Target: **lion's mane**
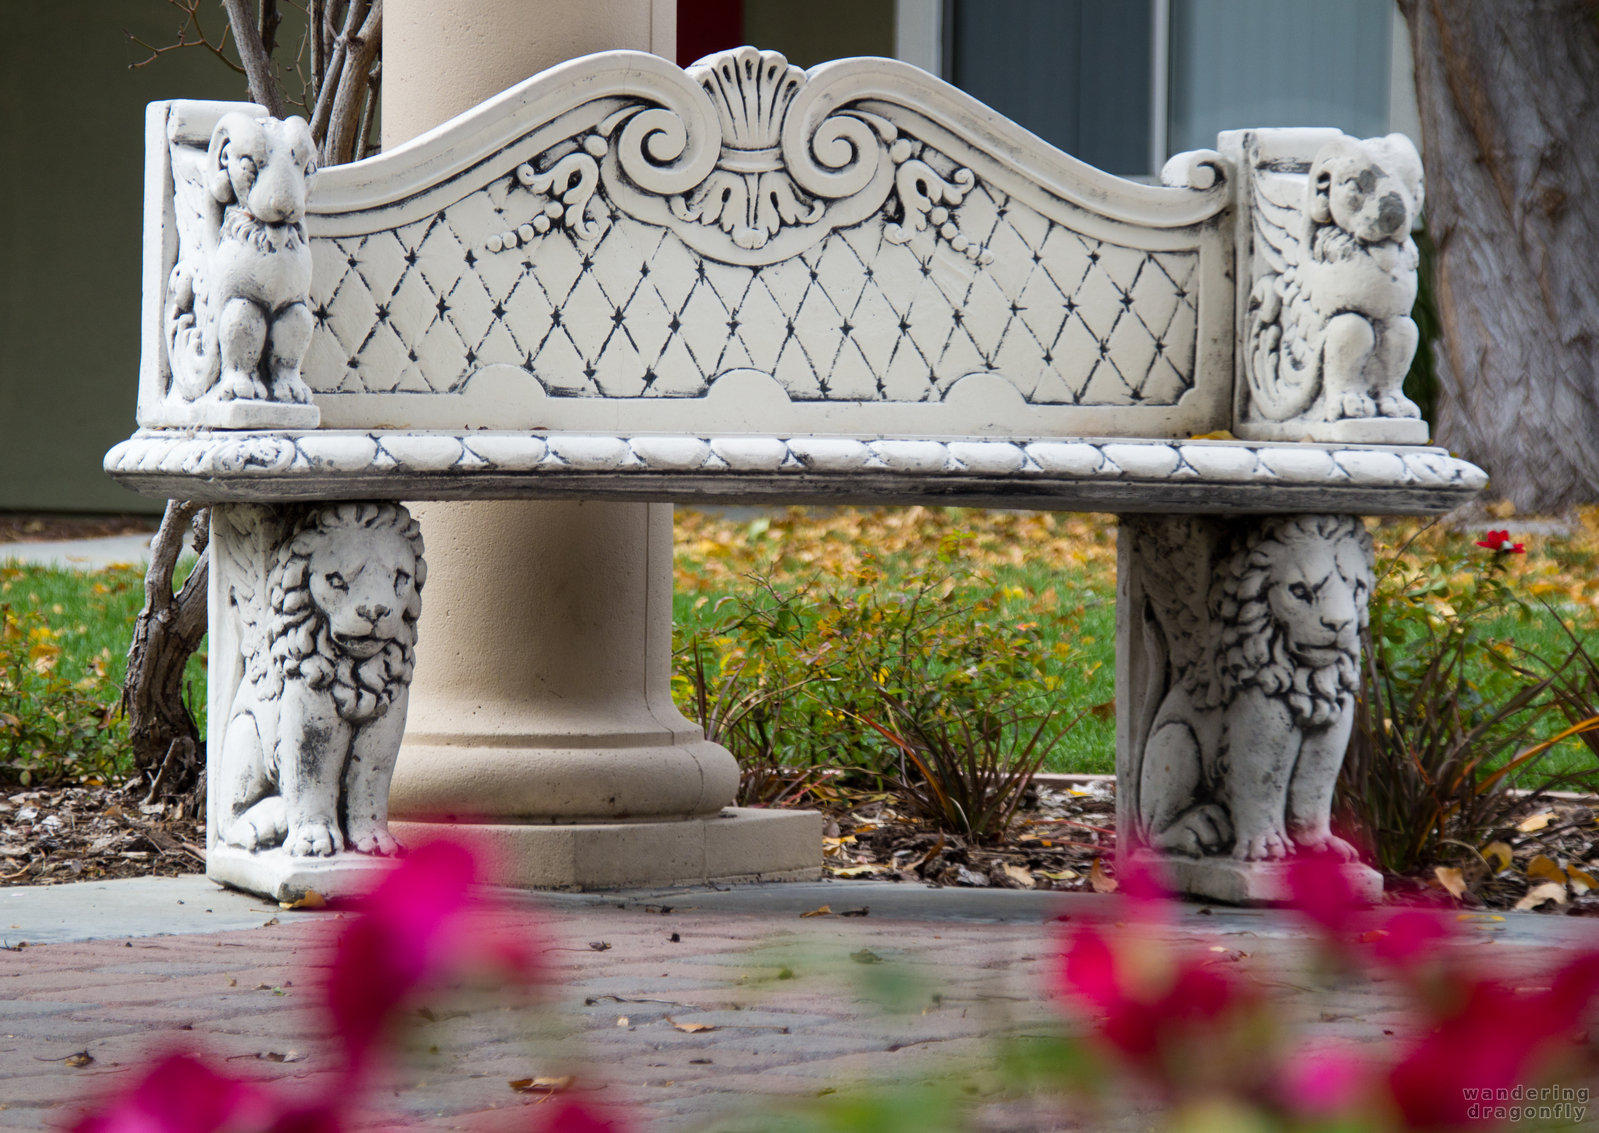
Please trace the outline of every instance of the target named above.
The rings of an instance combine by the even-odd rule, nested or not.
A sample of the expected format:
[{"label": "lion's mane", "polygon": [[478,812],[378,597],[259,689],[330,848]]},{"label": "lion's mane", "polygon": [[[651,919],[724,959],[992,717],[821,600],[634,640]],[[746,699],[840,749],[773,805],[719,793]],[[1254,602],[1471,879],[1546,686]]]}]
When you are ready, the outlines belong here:
[{"label": "lion's mane", "polygon": [[[1275,575],[1279,557],[1273,552],[1322,540],[1355,545],[1369,562],[1371,539],[1361,522],[1354,517],[1317,515],[1286,517],[1263,524],[1222,568],[1215,611],[1219,625],[1218,666],[1223,704],[1230,704],[1240,691],[1252,687],[1287,700],[1296,721],[1303,725],[1327,725],[1337,718],[1360,687],[1358,654],[1340,651],[1336,660],[1322,667],[1311,666],[1291,655],[1284,627],[1276,622],[1269,603],[1270,590],[1283,581]],[[1363,605],[1361,629],[1365,628]]]},{"label": "lion's mane", "polygon": [[[328,691],[342,718],[357,723],[383,716],[399,691],[409,683],[413,670],[421,592],[426,570],[419,527],[415,520],[393,503],[356,502],[331,504],[308,513],[278,550],[270,577],[270,631],[274,668],[287,679],[303,681],[309,688]],[[395,531],[409,544],[416,562],[412,597],[403,611],[399,634],[377,654],[363,661],[345,653],[329,632],[327,618],[310,593],[308,567],[319,541],[336,530]]]}]

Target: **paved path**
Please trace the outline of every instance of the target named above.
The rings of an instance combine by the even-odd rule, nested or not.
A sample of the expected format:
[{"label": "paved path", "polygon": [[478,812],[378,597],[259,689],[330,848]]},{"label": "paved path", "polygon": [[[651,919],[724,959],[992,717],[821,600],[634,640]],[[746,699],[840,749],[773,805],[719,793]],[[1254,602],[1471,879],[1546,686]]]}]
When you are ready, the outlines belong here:
[{"label": "paved path", "polygon": [[12,563],[58,567],[62,569],[95,570],[119,563],[143,564],[149,562],[152,534],[135,534],[92,539],[36,542],[0,543],[0,564]]},{"label": "paved path", "polygon": [[[1059,934],[1074,923],[1116,913],[1112,899],[868,883],[823,882],[742,888],[514,897],[506,923],[544,943],[551,991],[544,1007],[507,1002],[503,994],[432,1005],[434,1021],[421,1021],[416,1056],[380,1101],[367,1126],[486,1130],[527,1128],[510,1112],[542,1101],[510,1089],[511,1080],[575,1073],[575,1089],[628,1108],[640,1132],[774,1129],[775,1099],[801,1103],[870,1083],[943,1082],[971,1097],[987,1130],[1142,1128],[1148,1117],[1073,1119],[1001,1093],[991,1061],[996,1034],[1036,1035],[1059,1017],[1046,997]],[[191,878],[0,890],[0,931],[14,951],[0,952],[0,1129],[58,1127],[87,1099],[128,1077],[154,1050],[195,1047],[262,1078],[307,1080],[329,1070],[312,989],[338,913],[287,912]],[[1404,1025],[1395,987],[1369,984],[1327,986],[1304,974],[1308,947],[1292,919],[1278,913],[1177,905],[1168,925],[1141,934],[1197,942],[1284,1002],[1309,1035],[1379,1048],[1385,1032]],[[1466,921],[1466,943],[1503,974],[1535,983],[1548,969],[1549,950],[1599,946],[1599,929],[1585,921],[1515,915]],[[66,1057],[86,1049],[94,1062],[74,1067]],[[801,917],[825,904],[835,915]]]}]

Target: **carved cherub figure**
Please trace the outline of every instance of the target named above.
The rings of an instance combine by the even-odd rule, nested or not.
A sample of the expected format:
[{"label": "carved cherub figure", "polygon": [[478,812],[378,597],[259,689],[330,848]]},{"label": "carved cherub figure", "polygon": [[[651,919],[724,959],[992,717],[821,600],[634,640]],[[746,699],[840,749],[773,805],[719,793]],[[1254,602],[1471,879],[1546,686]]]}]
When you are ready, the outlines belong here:
[{"label": "carved cherub figure", "polygon": [[219,834],[222,841],[252,851],[283,845],[293,856],[329,856],[347,848],[364,853],[393,854],[397,847],[387,828],[388,786],[404,730],[425,567],[418,525],[400,504],[330,503],[307,510],[273,546],[262,523],[228,544],[240,548],[229,604],[240,614],[246,669],[227,718],[219,775]]},{"label": "carved cherub figure", "polygon": [[1258,523],[1240,537],[1207,519],[1137,521],[1130,528],[1145,569],[1145,587],[1153,618],[1150,654],[1164,661],[1156,687],[1161,699],[1146,730],[1138,779],[1140,835],[1155,850],[1197,856],[1226,853],[1243,860],[1277,860],[1299,850],[1330,852],[1352,861],[1357,851],[1329,830],[1332,794],[1350,734],[1359,682],[1360,631],[1366,624],[1373,544],[1358,517],[1289,516]]},{"label": "carved cherub figure", "polygon": [[215,390],[216,398],[308,403],[312,397],[299,372],[315,323],[307,304],[312,274],[312,260],[304,219],[309,185],[316,168],[316,150],[306,121],[297,117],[282,120],[229,113],[218,122],[211,136],[204,168],[205,186],[222,210],[214,245],[186,251],[171,273],[167,293],[166,335],[175,386],[189,401]]},{"label": "carved cherub figure", "polygon": [[1246,365],[1253,411],[1268,419],[1418,418],[1420,409],[1400,391],[1418,342],[1418,330],[1409,315],[1416,296],[1418,252],[1410,233],[1423,201],[1422,165],[1413,144],[1401,134],[1365,140],[1341,136],[1325,144],[1312,161],[1303,189],[1295,179],[1265,170],[1255,176],[1255,244],[1272,270],[1258,279],[1249,299],[1246,332]]}]

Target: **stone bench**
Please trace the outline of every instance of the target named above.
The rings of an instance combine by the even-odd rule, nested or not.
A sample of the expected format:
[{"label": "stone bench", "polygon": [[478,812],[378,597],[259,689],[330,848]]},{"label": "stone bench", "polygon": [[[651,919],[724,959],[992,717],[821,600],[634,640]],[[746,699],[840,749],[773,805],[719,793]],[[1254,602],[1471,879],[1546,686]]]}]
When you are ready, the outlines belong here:
[{"label": "stone bench", "polygon": [[[1305,845],[1343,849],[1325,830],[1330,792],[1350,725],[1372,552],[1359,515],[1444,513],[1485,485],[1482,471],[1426,444],[1429,428],[1398,390],[1416,344],[1414,220],[1421,201],[1420,161],[1402,137],[1356,141],[1331,130],[1243,130],[1169,162],[1157,187],[1088,168],[932,76],[888,59],[846,59],[804,71],[747,47],[680,69],[652,55],[615,51],[562,64],[379,158],[316,172],[304,126],[241,104],[170,102],[149,108],[139,432],[107,454],[107,472],[135,491],[214,503],[210,670],[212,876],[282,896],[312,885],[338,891],[340,873],[393,849],[385,821],[389,771],[401,742],[424,564],[403,500],[562,499],[702,503],[913,503],[1113,512],[1124,517],[1118,588],[1118,757],[1121,837],[1165,855],[1185,889],[1238,900],[1272,895],[1282,855]],[[733,799],[725,769],[694,812],[714,816]],[[751,849],[749,876],[795,875]]]}]

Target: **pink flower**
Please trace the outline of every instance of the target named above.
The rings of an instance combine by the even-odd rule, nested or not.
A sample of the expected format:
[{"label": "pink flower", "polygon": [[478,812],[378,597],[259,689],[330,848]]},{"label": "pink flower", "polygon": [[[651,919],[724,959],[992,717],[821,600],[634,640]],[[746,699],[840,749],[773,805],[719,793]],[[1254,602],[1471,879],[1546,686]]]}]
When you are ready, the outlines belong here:
[{"label": "pink flower", "polygon": [[1374,930],[1362,936],[1362,942],[1372,944],[1374,954],[1378,960],[1404,970],[1412,970],[1424,960],[1434,955],[1438,946],[1447,942],[1451,935],[1449,927],[1443,919],[1434,914],[1415,909],[1409,909],[1395,913]]},{"label": "pink flower", "polygon": [[532,955],[525,945],[484,930],[482,915],[491,907],[472,891],[478,876],[478,864],[469,848],[454,842],[435,842],[412,851],[357,907],[360,911],[341,934],[325,984],[327,1002],[337,1034],[343,1042],[352,1072],[362,1070],[415,991],[480,963],[491,962],[524,977],[532,973]]},{"label": "pink flower", "polygon": [[537,1133],[624,1133],[624,1126],[618,1121],[611,1119],[573,1099],[563,1099],[553,1106],[539,1107],[540,1118],[535,1126]]},{"label": "pink flower", "polygon": [[1389,1088],[1410,1129],[1452,1128],[1467,1123],[1471,1102],[1465,1091],[1507,1089],[1536,1078],[1542,1062],[1572,1035],[1599,989],[1599,954],[1589,953],[1574,958],[1556,973],[1547,992],[1521,996],[1502,983],[1488,980],[1461,981],[1455,1007],[1436,1018],[1436,1025],[1389,1073]]},{"label": "pink flower", "polygon": [[1477,541],[1475,545],[1492,551],[1516,554],[1526,553],[1524,544],[1520,543],[1511,544],[1509,530],[1490,530],[1486,535],[1484,540]]},{"label": "pink flower", "polygon": [[1351,1052],[1337,1049],[1306,1049],[1290,1055],[1280,1074],[1281,1104],[1286,1111],[1309,1119],[1328,1119],[1347,1114],[1369,1099],[1373,1083],[1372,1068],[1359,1060]]},{"label": "pink flower", "polygon": [[263,1124],[267,1113],[267,1101],[253,1085],[223,1075],[189,1054],[175,1053],[158,1060],[132,1088],[100,1112],[83,1117],[72,1129],[72,1133],[212,1133],[219,1129]]},{"label": "pink flower", "polygon": [[1159,954],[1137,953],[1138,942],[1129,942],[1120,955],[1095,927],[1085,926],[1076,931],[1061,958],[1060,990],[1084,1001],[1100,1012],[1099,1031],[1107,1043],[1133,1064],[1159,1075],[1173,1050],[1222,1025],[1224,1016],[1248,1003],[1250,998],[1211,962],[1192,956],[1172,957],[1162,944]]},{"label": "pink flower", "polygon": [[1344,934],[1352,928],[1357,913],[1367,905],[1357,892],[1345,862],[1331,854],[1304,853],[1296,855],[1287,864],[1287,881],[1292,907],[1330,937]]}]

